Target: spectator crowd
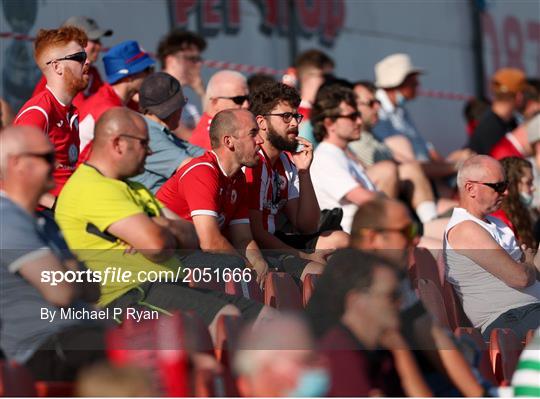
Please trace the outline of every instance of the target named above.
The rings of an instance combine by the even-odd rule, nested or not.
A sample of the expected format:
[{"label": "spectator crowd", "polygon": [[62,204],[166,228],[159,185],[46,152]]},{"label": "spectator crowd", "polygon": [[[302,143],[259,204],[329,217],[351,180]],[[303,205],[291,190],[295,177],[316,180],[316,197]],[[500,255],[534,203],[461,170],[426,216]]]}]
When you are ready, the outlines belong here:
[{"label": "spectator crowd", "polygon": [[[0,347],[2,367],[24,367],[36,381],[66,383],[74,394],[85,396],[231,395],[236,396],[501,396],[500,386],[511,385],[516,396],[540,396],[539,334],[540,318],[540,202],[536,190],[540,176],[540,82],[513,68],[501,68],[490,79],[490,99],[470,99],[463,107],[469,142],[443,156],[418,128],[406,105],[417,97],[423,72],[406,53],[390,54],[374,65],[375,82],[358,75],[353,82],[334,76],[335,61],[320,50],[305,50],[294,63],[296,80],[259,74],[247,77],[233,70],[216,71],[205,85],[200,72],[207,41],[196,33],[174,29],[162,38],[156,50],[157,61],[134,40],[114,44],[102,57],[104,76],[97,70],[103,39],[113,42],[114,32],[83,16],[76,16],[56,29],[40,29],[34,43],[34,60],[43,74],[31,98],[12,116],[6,103],[0,102],[0,208],[2,223],[0,254]],[[520,344],[511,357],[501,348],[502,365],[482,367],[481,359],[507,335]],[[183,95],[187,86],[201,99],[202,111]],[[179,349],[177,364],[172,354],[160,364],[160,352]],[[221,391],[207,381],[222,380]],[[518,363],[523,341],[529,343]]]}]

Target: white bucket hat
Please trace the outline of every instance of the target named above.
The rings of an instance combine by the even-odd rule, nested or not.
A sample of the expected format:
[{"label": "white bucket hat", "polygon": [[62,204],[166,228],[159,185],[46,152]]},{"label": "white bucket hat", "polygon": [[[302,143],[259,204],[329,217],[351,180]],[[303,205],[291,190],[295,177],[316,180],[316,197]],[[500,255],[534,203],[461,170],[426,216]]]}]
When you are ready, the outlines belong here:
[{"label": "white bucket hat", "polygon": [[415,73],[419,74],[424,73],[424,69],[413,66],[409,56],[406,54],[398,53],[387,56],[376,64],[375,67],[376,86],[380,88],[391,88],[399,86],[405,79],[409,75]]}]

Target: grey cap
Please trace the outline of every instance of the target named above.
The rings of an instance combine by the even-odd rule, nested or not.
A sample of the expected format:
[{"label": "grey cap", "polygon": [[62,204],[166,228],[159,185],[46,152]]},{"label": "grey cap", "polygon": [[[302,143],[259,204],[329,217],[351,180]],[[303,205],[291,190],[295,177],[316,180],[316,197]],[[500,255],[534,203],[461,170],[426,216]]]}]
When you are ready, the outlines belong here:
[{"label": "grey cap", "polygon": [[161,72],[157,72],[146,77],[141,86],[139,92],[139,104],[142,112],[148,112],[155,115],[162,120],[166,118],[179,109],[184,107],[186,101],[180,84],[178,80],[167,73]]},{"label": "grey cap", "polygon": [[527,124],[526,127],[528,138],[528,143],[533,144],[539,141],[540,141],[540,114],[538,114],[532,118]]},{"label": "grey cap", "polygon": [[74,26],[79,28],[83,30],[87,35],[89,40],[97,40],[104,36],[111,36],[114,32],[110,29],[106,30],[100,29],[98,25],[94,19],[88,17],[82,16],[72,16],[65,21],[61,26]]}]

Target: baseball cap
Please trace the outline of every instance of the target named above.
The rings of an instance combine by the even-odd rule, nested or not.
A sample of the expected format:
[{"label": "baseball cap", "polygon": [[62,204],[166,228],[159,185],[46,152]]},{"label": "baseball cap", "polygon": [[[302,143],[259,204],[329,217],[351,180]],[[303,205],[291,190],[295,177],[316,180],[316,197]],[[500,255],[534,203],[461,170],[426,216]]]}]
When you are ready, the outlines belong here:
[{"label": "baseball cap", "polygon": [[111,36],[114,32],[110,29],[104,30],[99,28],[99,27],[95,20],[91,18],[83,16],[72,16],[65,21],[61,26],[73,26],[77,27],[81,29],[86,33],[89,40],[97,40],[105,36]]},{"label": "baseball cap", "polygon": [[503,68],[496,71],[491,80],[493,86],[493,90],[498,93],[511,93],[515,94],[523,90],[526,86],[526,78],[524,73],[520,70],[516,68]]},{"label": "baseball cap", "polygon": [[409,75],[415,73],[419,74],[424,73],[424,70],[413,65],[409,56],[403,53],[398,53],[387,56],[375,65],[375,72],[376,80],[375,85],[380,88],[391,88],[399,86],[405,79]]},{"label": "baseball cap", "polygon": [[165,119],[173,113],[184,106],[186,102],[181,86],[178,80],[167,73],[161,72],[157,72],[146,77],[141,86],[139,92],[139,103],[140,107],[143,112],[149,112],[161,119]]},{"label": "baseball cap", "polygon": [[108,81],[111,85],[123,78],[143,71],[149,67],[153,66],[155,62],[139,45],[136,41],[126,41],[114,46],[104,55],[103,60]]},{"label": "baseball cap", "polygon": [[527,124],[526,127],[528,139],[529,144],[533,144],[539,141],[540,141],[540,114],[538,114],[532,118]]}]

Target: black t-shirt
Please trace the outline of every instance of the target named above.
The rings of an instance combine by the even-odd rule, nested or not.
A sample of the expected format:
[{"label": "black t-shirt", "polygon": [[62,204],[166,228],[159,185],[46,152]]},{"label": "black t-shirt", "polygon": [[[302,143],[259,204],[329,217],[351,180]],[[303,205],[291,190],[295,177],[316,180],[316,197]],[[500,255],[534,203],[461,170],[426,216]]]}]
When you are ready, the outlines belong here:
[{"label": "black t-shirt", "polygon": [[509,132],[513,131],[517,126],[516,118],[512,117],[508,122],[502,119],[490,109],[482,116],[479,123],[470,139],[468,146],[471,150],[479,154],[488,155],[495,144]]}]

